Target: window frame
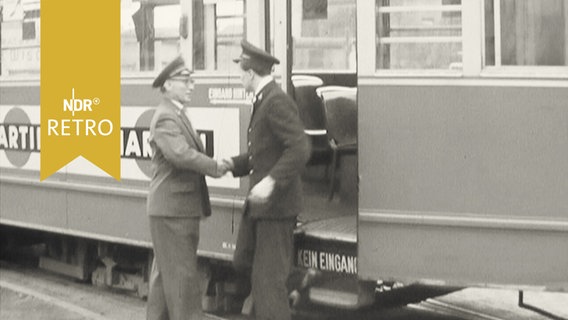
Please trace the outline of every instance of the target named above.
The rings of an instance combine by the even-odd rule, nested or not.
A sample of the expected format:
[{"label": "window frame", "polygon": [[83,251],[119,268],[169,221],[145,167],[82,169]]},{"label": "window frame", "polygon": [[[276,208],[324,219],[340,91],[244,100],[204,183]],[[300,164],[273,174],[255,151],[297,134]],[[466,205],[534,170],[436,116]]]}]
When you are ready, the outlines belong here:
[{"label": "window frame", "polygon": [[[350,6],[354,5],[353,18],[355,22],[353,25],[349,25],[349,31],[353,31],[347,42],[345,37],[316,35],[310,36],[302,36],[301,33],[304,20],[303,1],[310,1],[308,0],[296,0],[291,2],[291,10],[290,15],[291,23],[292,55],[292,73],[297,74],[331,74],[335,73],[344,74],[355,74],[357,71],[357,59],[356,55],[357,51],[357,0],[351,0],[335,1],[336,6]],[[308,66],[298,66],[297,55],[297,50],[316,47],[318,45],[332,47],[342,53],[356,54],[353,60],[349,58],[345,58],[346,67],[337,67],[331,68],[324,66],[320,67]],[[321,19],[317,18],[308,20],[318,24],[320,19],[327,22],[330,18],[330,12],[327,12],[327,16]],[[344,47],[346,42],[350,47],[348,51]],[[327,5],[329,10],[330,4],[328,0]]]},{"label": "window frame", "polygon": [[[462,0],[462,64],[462,70],[422,69],[377,69],[376,50],[378,35],[374,32],[357,32],[357,70],[359,77],[369,77],[402,78],[406,77],[425,78],[439,77],[444,78],[508,78],[563,79],[568,78],[568,66],[486,66],[485,35],[485,16],[484,12],[485,6],[484,0]],[[357,30],[368,30],[370,26],[376,31],[376,1],[357,0]]]},{"label": "window frame", "polygon": [[[404,77],[409,76],[419,77],[424,76],[451,77],[458,77],[470,72],[469,70],[463,70],[468,66],[475,65],[471,62],[465,63],[475,58],[469,53],[474,44],[471,40],[473,35],[470,29],[465,27],[464,21],[472,20],[463,14],[467,11],[472,11],[471,5],[472,1],[468,0],[466,1],[462,0],[462,4],[458,5],[454,4],[434,6],[427,6],[415,5],[406,7],[398,6],[377,9],[375,0],[372,7],[366,10],[371,11],[373,15],[373,30],[377,30],[375,14],[383,12],[389,13],[408,12],[456,12],[457,9],[461,14],[461,19],[462,23],[461,28],[462,36],[443,36],[447,41],[416,41],[429,43],[440,42],[461,42],[462,48],[462,62],[459,69],[452,69],[378,69],[376,58],[374,63],[375,75],[395,77],[400,76]],[[375,55],[380,35],[376,34],[372,42],[373,47],[365,50],[371,50]],[[423,40],[429,38],[441,38],[436,36],[432,37],[420,37],[419,40]],[[395,43],[399,41],[386,41]]]},{"label": "window frame", "polygon": [[[482,39],[482,54],[483,68],[480,74],[481,77],[494,78],[542,78],[561,79],[568,78],[568,66],[525,66],[501,65],[501,48],[500,33],[501,27],[500,0],[493,0],[494,10],[494,33],[496,38],[495,41],[495,65],[487,65],[486,60],[485,33],[485,17],[484,13],[485,5],[483,0],[476,0],[480,2],[481,9],[482,29],[483,36]],[[568,32],[568,14],[566,17],[567,30]],[[568,9],[564,9],[568,12]]]},{"label": "window frame", "polygon": [[[216,6],[221,0],[203,0],[204,10],[204,58],[205,59],[203,68],[194,68],[192,64],[193,71],[197,75],[231,75],[235,73],[228,69],[220,69],[217,54],[218,54],[217,49],[219,48],[217,23],[219,20],[228,19],[242,18],[243,22],[243,35],[245,38],[248,29],[247,4],[251,1],[243,0],[243,14],[238,13],[227,15],[216,16]],[[181,50],[187,50],[192,55],[194,50],[193,41],[186,43]],[[240,54],[240,44],[236,43],[237,44],[234,58]],[[192,25],[190,22],[190,35],[193,35]],[[222,62],[231,63],[233,62],[222,61]],[[189,60],[193,64],[193,59]],[[180,0],[184,1],[188,0]]]},{"label": "window frame", "polygon": [[[23,83],[39,83],[41,71],[41,44],[40,3],[37,1],[21,5],[21,19],[7,19],[0,22],[14,25],[19,24],[21,27],[20,44],[8,44],[5,46],[0,45],[0,56],[3,50],[8,49],[8,50],[13,49],[36,50],[39,57],[37,73],[33,72],[30,73],[26,72],[9,75],[3,74],[0,69],[0,80],[2,84],[6,83],[10,85],[16,83],[18,84]],[[34,31],[34,38],[24,38],[24,24],[33,23]],[[6,61],[2,61],[2,65],[6,64]]]}]

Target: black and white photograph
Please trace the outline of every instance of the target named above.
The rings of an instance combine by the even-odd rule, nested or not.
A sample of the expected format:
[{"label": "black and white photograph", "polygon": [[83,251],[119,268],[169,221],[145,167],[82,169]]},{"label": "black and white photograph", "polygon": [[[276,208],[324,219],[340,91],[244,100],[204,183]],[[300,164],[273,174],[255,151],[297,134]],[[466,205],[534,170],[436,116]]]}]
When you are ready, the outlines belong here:
[{"label": "black and white photograph", "polygon": [[[0,320],[568,320],[568,0],[82,0],[84,6],[107,6],[109,13],[81,9],[63,0],[0,0]],[[69,83],[63,70],[83,71],[93,84],[64,87],[63,111],[72,111],[67,122],[46,122],[46,97]],[[50,20],[67,15],[74,19],[54,21],[82,39],[67,39],[76,48],[64,69],[53,57],[64,53],[45,43],[68,35],[54,33]],[[61,136],[62,144],[79,131],[80,118],[75,111],[93,114],[92,124],[85,119],[84,134],[113,140],[102,148],[91,141],[53,147],[47,135]],[[80,149],[115,158],[118,170],[111,172]],[[93,95],[114,84],[118,95],[115,104]],[[46,174],[48,156],[66,164]],[[98,116],[102,109],[117,115],[116,123]]]}]

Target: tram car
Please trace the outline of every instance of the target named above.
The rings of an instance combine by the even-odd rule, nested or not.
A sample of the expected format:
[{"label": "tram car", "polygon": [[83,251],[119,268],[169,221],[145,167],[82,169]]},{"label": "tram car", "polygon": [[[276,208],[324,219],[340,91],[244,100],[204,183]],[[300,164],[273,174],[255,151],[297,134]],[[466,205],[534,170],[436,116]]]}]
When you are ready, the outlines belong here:
[{"label": "tram car", "polygon": [[[147,293],[147,277],[152,251],[145,206],[150,174],[149,122],[160,96],[149,88],[154,77],[170,59],[181,53],[195,71],[195,86],[189,114],[211,157],[220,159],[245,151],[252,94],[242,89],[233,58],[239,55],[242,37],[276,55],[282,63],[273,71],[277,81],[295,100],[314,150],[303,175],[305,203],[296,228],[296,267],[304,272],[293,288],[309,301],[345,308],[357,308],[380,299],[382,290],[421,285],[448,287],[483,286],[562,291],[568,289],[568,2],[563,0],[289,0],[121,0],[121,182],[115,180],[86,160],[78,158],[44,181],[39,182],[40,136],[40,0],[1,1],[0,148],[0,221],[3,237],[40,239],[46,246],[39,266],[98,284],[137,290],[142,297]],[[203,273],[209,281],[206,295],[211,309],[225,308],[236,292],[230,266],[248,182],[247,178],[235,179],[230,174],[218,179],[207,178],[214,214],[203,221],[198,252]]]}]

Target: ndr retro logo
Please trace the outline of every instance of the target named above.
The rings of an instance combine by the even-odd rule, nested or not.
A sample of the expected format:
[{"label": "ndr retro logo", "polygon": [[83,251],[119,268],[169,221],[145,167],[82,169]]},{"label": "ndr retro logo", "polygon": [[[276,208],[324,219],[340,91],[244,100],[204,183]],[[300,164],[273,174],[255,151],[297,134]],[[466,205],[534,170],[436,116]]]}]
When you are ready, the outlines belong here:
[{"label": "ndr retro logo", "polygon": [[[25,110],[19,107],[12,107],[7,112],[4,119],[0,119],[0,150],[4,151],[10,164],[19,168],[23,167],[28,161],[32,152],[40,152],[40,125],[31,123],[30,118]],[[152,154],[151,148],[148,141],[149,135],[149,125],[155,110],[151,109],[143,112],[139,115],[134,126],[121,128],[121,158],[134,160],[141,171],[147,176],[151,177],[151,165],[150,161]],[[27,107],[30,113],[39,113],[39,107]]]},{"label": "ndr retro logo", "polygon": [[108,119],[97,120],[88,118],[75,118],[75,113],[93,113],[93,107],[98,106],[101,102],[99,98],[87,99],[75,98],[75,89],[72,87],[71,94],[71,99],[63,99],[63,112],[69,112],[73,118],[61,119],[48,119],[47,123],[48,127],[47,132],[47,136],[109,136],[113,131],[113,122]]}]

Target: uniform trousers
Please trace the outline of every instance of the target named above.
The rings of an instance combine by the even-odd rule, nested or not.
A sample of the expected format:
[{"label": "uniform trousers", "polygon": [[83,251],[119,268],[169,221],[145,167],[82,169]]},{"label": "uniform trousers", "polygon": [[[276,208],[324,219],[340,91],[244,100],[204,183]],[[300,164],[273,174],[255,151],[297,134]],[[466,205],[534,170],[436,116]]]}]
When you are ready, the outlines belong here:
[{"label": "uniform trousers", "polygon": [[150,216],[150,228],[154,251],[154,258],[150,278],[150,290],[147,305],[147,320],[202,320],[200,278],[197,268],[197,250],[199,239],[199,218],[181,217],[160,217]]},{"label": "uniform trousers", "polygon": [[291,312],[288,300],[288,290],[286,285],[293,263],[293,233],[295,225],[295,216],[288,219],[251,219],[246,213],[242,218],[237,241],[234,263],[236,269],[242,272],[248,269],[252,266],[251,275],[252,295],[254,303],[255,320],[291,320]]}]

